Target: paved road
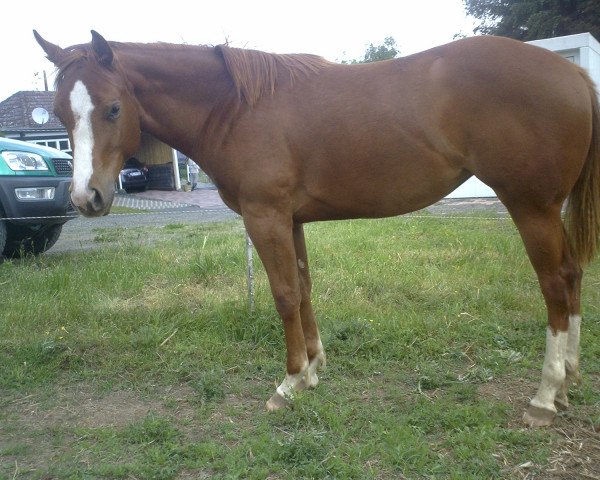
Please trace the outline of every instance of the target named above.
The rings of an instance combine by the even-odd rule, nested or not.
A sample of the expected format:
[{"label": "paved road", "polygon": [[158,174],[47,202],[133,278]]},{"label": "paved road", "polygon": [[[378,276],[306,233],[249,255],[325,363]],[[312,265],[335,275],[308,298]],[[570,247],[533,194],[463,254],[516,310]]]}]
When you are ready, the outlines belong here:
[{"label": "paved road", "polygon": [[98,218],[87,218],[80,216],[67,222],[63,227],[62,233],[56,244],[49,250],[48,254],[70,251],[78,251],[91,249],[101,245],[93,240],[97,235],[97,229],[117,227],[122,228],[131,228],[143,226],[163,226],[168,224],[185,223],[199,223],[216,222],[234,219],[239,216],[225,206],[214,189],[202,189],[194,192],[167,192],[151,191],[133,194],[116,195],[112,206],[124,207],[140,211],[136,213],[112,213],[106,216]]},{"label": "paved road", "polygon": [[[66,223],[59,240],[48,252],[49,254],[62,252],[87,250],[102,245],[94,241],[98,229],[115,227],[128,228],[143,226],[161,226],[177,223],[199,223],[216,222],[234,219],[239,217],[224,205],[215,189],[202,188],[191,192],[172,192],[150,191],[141,193],[116,195],[113,205],[138,210],[140,213],[112,214],[99,218],[89,219],[81,216]],[[484,198],[480,199],[445,199],[425,209],[432,214],[446,216],[463,214],[475,211],[485,211],[497,214],[506,214],[504,207],[497,199]]]}]

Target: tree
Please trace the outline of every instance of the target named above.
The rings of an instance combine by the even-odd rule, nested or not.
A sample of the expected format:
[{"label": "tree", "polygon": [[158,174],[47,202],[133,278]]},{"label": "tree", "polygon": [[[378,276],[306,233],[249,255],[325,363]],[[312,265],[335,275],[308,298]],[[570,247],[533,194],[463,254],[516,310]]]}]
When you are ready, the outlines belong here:
[{"label": "tree", "polygon": [[505,36],[525,41],[579,33],[590,32],[595,38],[600,39],[600,0],[463,0],[467,13],[481,21],[474,31],[476,33]]},{"label": "tree", "polygon": [[363,59],[356,59],[349,61],[342,61],[341,63],[357,64],[362,63],[367,63],[394,58],[399,54],[399,50],[396,47],[396,42],[393,37],[386,37],[382,45],[375,46],[371,43],[366,50]]}]

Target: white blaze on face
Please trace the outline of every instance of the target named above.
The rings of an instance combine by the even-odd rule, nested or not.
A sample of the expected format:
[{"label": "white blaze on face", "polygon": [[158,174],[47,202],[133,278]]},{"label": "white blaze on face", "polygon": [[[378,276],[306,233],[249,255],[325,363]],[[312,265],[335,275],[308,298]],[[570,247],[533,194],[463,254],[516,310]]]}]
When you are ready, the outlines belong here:
[{"label": "white blaze on face", "polygon": [[92,100],[86,87],[79,79],[75,84],[70,94],[70,103],[75,122],[75,126],[73,131],[74,151],[74,164],[72,198],[75,200],[79,199],[78,205],[89,198],[89,182],[93,171],[92,162],[92,155],[94,144],[91,117],[94,106]]}]

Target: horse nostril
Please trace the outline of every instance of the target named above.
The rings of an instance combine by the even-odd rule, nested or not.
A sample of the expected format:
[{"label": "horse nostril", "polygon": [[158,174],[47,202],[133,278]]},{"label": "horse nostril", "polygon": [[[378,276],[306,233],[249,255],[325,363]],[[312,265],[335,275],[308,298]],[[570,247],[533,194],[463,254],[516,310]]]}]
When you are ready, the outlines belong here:
[{"label": "horse nostril", "polygon": [[98,212],[102,210],[104,206],[103,200],[102,196],[98,190],[92,187],[92,193],[89,198],[87,204],[88,202],[88,207],[90,211]]}]

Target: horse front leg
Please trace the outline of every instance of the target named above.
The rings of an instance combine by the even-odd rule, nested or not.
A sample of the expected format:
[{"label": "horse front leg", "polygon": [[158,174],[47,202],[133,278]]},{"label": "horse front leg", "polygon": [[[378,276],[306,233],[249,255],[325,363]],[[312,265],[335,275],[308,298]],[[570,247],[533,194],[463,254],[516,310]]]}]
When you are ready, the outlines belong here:
[{"label": "horse front leg", "polygon": [[296,391],[305,386],[305,380],[309,367],[309,362],[301,315],[302,293],[293,236],[293,223],[291,218],[274,211],[260,209],[260,213],[255,215],[243,214],[244,223],[267,273],[276,308],[283,322],[287,354],[287,371],[284,379],[267,403],[267,410],[272,411],[285,407]]},{"label": "horse front leg", "polygon": [[299,389],[306,388],[314,388],[318,383],[317,370],[321,367],[325,367],[326,362],[326,358],[312,306],[311,299],[312,282],[309,271],[308,257],[306,247],[303,226],[302,224],[295,224],[293,228],[293,233],[294,243],[297,260],[301,294],[300,314],[309,363],[307,374],[298,386]]}]

